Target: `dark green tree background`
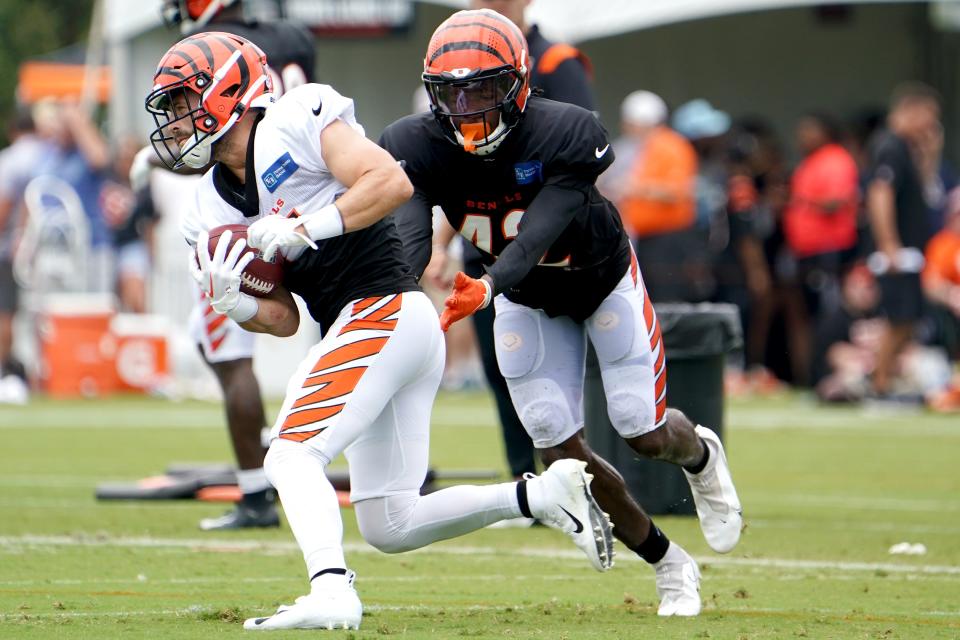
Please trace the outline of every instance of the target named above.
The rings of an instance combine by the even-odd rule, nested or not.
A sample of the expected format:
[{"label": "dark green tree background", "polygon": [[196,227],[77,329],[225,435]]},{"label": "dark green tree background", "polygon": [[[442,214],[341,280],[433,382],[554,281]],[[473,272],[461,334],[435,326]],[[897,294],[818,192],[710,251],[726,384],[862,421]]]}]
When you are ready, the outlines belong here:
[{"label": "dark green tree background", "polygon": [[24,60],[49,54],[65,47],[86,41],[92,12],[93,0],[0,0],[0,138],[5,144],[5,124],[14,107],[18,66]]}]

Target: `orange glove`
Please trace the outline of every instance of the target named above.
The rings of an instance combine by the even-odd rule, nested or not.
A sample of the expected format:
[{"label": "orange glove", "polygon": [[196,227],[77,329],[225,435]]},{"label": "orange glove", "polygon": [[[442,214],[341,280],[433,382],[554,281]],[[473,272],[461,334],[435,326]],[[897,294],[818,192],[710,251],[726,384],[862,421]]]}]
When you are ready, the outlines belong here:
[{"label": "orange glove", "polygon": [[445,308],[440,317],[441,328],[445,333],[453,323],[471,315],[477,311],[484,308],[489,304],[492,297],[492,287],[486,279],[473,279],[461,271],[456,274],[454,281],[454,289],[445,301]]}]

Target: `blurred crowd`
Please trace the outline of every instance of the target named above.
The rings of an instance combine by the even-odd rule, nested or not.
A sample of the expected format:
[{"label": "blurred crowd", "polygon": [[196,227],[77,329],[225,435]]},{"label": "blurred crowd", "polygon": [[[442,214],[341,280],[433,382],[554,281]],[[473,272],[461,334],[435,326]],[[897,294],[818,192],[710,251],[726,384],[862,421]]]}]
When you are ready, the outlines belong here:
[{"label": "blurred crowd", "polygon": [[631,234],[648,290],[655,301],[724,302],[738,306],[744,334],[742,361],[726,377],[730,394],[771,393],[786,384],[812,388],[825,401],[878,400],[928,404],[943,411],[960,407],[956,383],[950,375],[960,353],[957,337],[960,324],[960,192],[955,172],[943,156],[944,138],[938,93],[926,85],[911,82],[894,90],[887,115],[869,114],[847,124],[824,112],[810,111],[795,122],[794,140],[781,140],[762,116],[735,120],[702,98],[677,106],[671,113],[661,97],[643,90],[629,94],[621,105],[621,136],[614,144],[618,161],[601,179],[601,191],[616,203]]},{"label": "blurred crowd", "polygon": [[[732,394],[772,393],[788,385],[812,388],[825,401],[852,401],[875,398],[927,403],[943,411],[960,407],[960,391],[950,376],[960,352],[960,184],[943,154],[944,136],[936,91],[917,83],[897,88],[887,114],[867,114],[853,122],[842,122],[827,112],[809,112],[795,123],[794,140],[782,140],[761,116],[736,120],[704,99],[691,100],[671,110],[654,92],[634,91],[621,102],[620,136],[613,143],[617,161],[601,179],[601,192],[616,203],[632,236],[648,290],[657,302],[729,302],[739,308],[745,345],[726,378]],[[10,145],[0,153],[0,379],[26,381],[25,368],[13,355],[13,317],[22,290],[53,290],[114,293],[124,311],[146,313],[151,269],[151,231],[158,218],[148,190],[129,183],[130,167],[141,144],[136,140],[107,141],[87,110],[74,102],[45,100],[22,110],[6,124]],[[484,384],[473,336],[453,334],[447,387]],[[904,309],[915,295],[919,310]]]},{"label": "blurred crowd", "polygon": [[122,309],[136,314],[147,311],[146,294],[150,273],[151,230],[155,217],[147,190],[135,192],[129,183],[130,165],[141,144],[136,139],[107,140],[89,110],[74,100],[44,99],[28,107],[22,106],[5,125],[9,145],[0,152],[0,386],[0,397],[20,397],[26,388],[27,370],[13,354],[14,314],[21,305],[24,292],[39,298],[54,292],[115,294]]}]

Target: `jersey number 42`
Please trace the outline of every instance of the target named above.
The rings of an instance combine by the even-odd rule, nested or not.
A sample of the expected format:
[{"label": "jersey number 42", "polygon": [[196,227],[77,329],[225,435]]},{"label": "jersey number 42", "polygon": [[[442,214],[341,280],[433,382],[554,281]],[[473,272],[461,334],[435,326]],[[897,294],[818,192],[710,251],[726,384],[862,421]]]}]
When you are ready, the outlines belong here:
[{"label": "jersey number 42", "polygon": [[[481,214],[466,214],[459,233],[479,249],[494,256],[498,256],[499,252],[494,250],[493,225],[490,216]],[[504,244],[509,242],[518,235],[520,223],[525,210],[521,209],[514,209],[507,212],[503,217],[501,231]],[[561,260],[548,262],[549,250],[540,261],[538,266],[565,267],[570,265],[570,255]]]}]

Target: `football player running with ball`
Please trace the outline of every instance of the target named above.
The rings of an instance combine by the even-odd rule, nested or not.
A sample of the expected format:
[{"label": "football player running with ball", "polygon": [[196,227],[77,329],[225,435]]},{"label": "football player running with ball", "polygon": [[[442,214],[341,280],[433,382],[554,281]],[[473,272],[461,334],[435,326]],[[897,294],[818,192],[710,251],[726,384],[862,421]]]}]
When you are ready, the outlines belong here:
[{"label": "football player running with ball", "polygon": [[[324,471],[331,460],[344,452],[350,468],[351,496],[361,534],[383,552],[398,553],[464,534],[500,520],[520,516],[535,517],[569,534],[599,571],[610,567],[612,539],[609,522],[589,494],[590,477],[579,460],[560,460],[537,478],[495,485],[450,487],[422,497],[418,494],[427,471],[430,412],[443,369],[444,347],[436,312],[410,272],[395,225],[384,217],[410,197],[414,188],[391,155],[366,138],[354,115],[353,102],[326,85],[305,84],[274,100],[264,54],[246,39],[224,33],[202,33],[175,44],[160,61],[146,105],[158,124],[151,138],[160,155],[196,166],[216,162],[200,182],[183,230],[198,254],[190,256],[191,269],[215,310],[249,330],[287,337],[296,331],[300,318],[291,293],[299,294],[325,333],[309,351],[288,383],[286,396],[272,430],[264,471],[277,491],[306,563],[311,592],[271,616],[246,620],[246,629],[358,628],[363,610],[342,550],[342,525],[336,494]],[[210,256],[207,230],[227,224],[247,224],[246,241],[268,260],[281,253],[285,264],[283,282],[266,297],[255,298],[240,291],[242,272],[250,258],[243,254],[245,241],[223,233]]]},{"label": "football player running with ball", "polygon": [[433,112],[405,117],[386,129],[380,144],[403,162],[415,188],[414,197],[395,214],[414,272],[419,275],[430,258],[431,206],[440,205],[453,227],[478,247],[485,261],[486,273],[478,280],[459,273],[440,320],[444,329],[492,303],[496,313],[494,329],[498,362],[517,412],[546,463],[571,457],[584,461],[594,478],[592,488],[601,507],[611,514],[617,537],[655,568],[660,615],[697,615],[701,608],[698,565],[678,544],[669,541],[634,500],[617,471],[589,448],[583,436],[582,400],[587,339],[597,351],[611,424],[638,454],[682,465],[692,488],[702,529],[709,545],[718,552],[729,552],[740,539],[741,509],[719,438],[709,429],[693,425],[683,413],[666,407],[666,363],[659,324],[616,208],[595,189],[595,180],[614,160],[606,132],[593,114],[583,108],[530,95],[528,49],[522,33],[507,18],[489,10],[458,11],[437,28],[427,48],[423,76]]}]

